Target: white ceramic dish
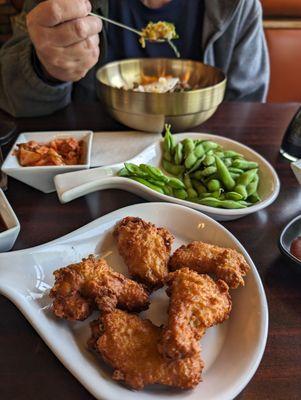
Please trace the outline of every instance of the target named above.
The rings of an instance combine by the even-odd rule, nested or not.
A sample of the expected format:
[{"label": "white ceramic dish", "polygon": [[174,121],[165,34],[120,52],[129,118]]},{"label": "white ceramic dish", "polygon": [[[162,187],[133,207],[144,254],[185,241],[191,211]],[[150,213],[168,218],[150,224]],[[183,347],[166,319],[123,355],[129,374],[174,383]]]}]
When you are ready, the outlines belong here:
[{"label": "white ceramic dish", "polygon": [[10,250],[13,246],[15,242],[20,231],[20,224],[17,217],[14,212],[2,190],[0,188],[0,214],[4,222],[8,228],[4,231],[0,233],[0,252],[5,252]]},{"label": "white ceramic dish", "polygon": [[[264,290],[258,273],[254,264],[244,248],[230,232],[210,218],[191,209],[170,203],[145,203],[124,208],[102,217],[66,236],[44,245],[29,249],[0,255],[0,292],[11,300],[17,306],[55,354],[70,371],[97,399],[108,400],[159,400],[175,398],[181,400],[229,400],[234,398],[247,384],[257,369],[265,348],[268,329],[268,309]],[[111,374],[94,355],[87,350],[86,342],[90,334],[89,321],[72,323],[56,319],[50,309],[49,289],[53,284],[53,271],[59,267],[75,262],[91,253],[102,254],[113,251],[106,261],[115,269],[126,274],[127,269],[118,253],[112,234],[114,225],[125,216],[137,216],[169,229],[175,236],[174,249],[193,240],[201,240],[236,249],[242,253],[251,267],[245,287],[232,291],[233,310],[228,321],[207,331],[202,341],[202,356],[206,365],[203,375],[203,382],[199,384],[195,390],[182,392],[160,387],[149,387],[139,392],[131,391],[111,379]],[[158,325],[165,322],[168,300],[164,288],[152,294],[150,309],[142,314]]]},{"label": "white ceramic dish", "polygon": [[[217,220],[233,220],[261,210],[268,206],[277,198],[280,188],[280,181],[273,167],[261,156],[256,152],[248,147],[240,143],[224,137],[209,134],[191,133],[174,135],[177,142],[187,138],[198,139],[202,140],[207,139],[215,141],[221,145],[226,149],[232,149],[244,155],[248,160],[255,161],[259,164],[260,185],[258,191],[263,201],[246,208],[233,210],[225,209],[219,209],[198,204],[164,195],[157,192],[135,181],[117,176],[117,172],[123,167],[123,163],[113,165],[64,175],[57,175],[55,179],[55,184],[59,199],[64,203],[94,191],[111,188],[122,189],[132,192],[150,201],[159,200],[172,202],[190,207],[203,212],[208,215]],[[161,139],[156,143],[152,144],[141,153],[129,161],[138,164],[143,163],[147,163],[160,167],[162,155],[161,146]]]},{"label": "white ceramic dish", "polygon": [[[6,174],[31,186],[45,193],[49,193],[55,191],[53,180],[55,175],[65,173],[65,172],[76,171],[89,168],[91,160],[91,151],[93,132],[91,131],[55,131],[51,132],[31,132],[21,133],[18,137],[11,150],[3,163],[2,169]],[[18,143],[22,143],[34,140],[40,143],[46,143],[54,139],[72,137],[73,137],[79,140],[83,140],[85,144],[85,153],[83,159],[83,164],[78,165],[60,166],[22,167],[19,163],[17,157],[13,154]]]}]

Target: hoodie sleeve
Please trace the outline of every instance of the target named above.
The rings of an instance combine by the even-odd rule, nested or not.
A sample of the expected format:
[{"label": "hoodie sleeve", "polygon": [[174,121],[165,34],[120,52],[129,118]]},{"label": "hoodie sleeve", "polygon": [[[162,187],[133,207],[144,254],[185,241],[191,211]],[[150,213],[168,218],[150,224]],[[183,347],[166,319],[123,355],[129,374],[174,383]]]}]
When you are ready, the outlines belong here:
[{"label": "hoodie sleeve", "polygon": [[268,51],[263,28],[262,19],[262,8],[258,0],[253,1],[245,0],[241,2],[239,35],[233,52],[231,61],[228,72],[228,87],[226,95],[226,100],[245,101],[255,101],[262,102],[266,100],[269,83],[270,73],[269,58]]},{"label": "hoodie sleeve", "polygon": [[[15,28],[13,36],[0,50],[0,108],[16,117],[30,117],[50,114],[68,105],[71,101],[72,83],[65,83],[54,85],[49,84],[45,81],[39,78],[34,68],[33,61],[33,47],[25,27],[23,29],[20,25]],[[34,0],[26,0],[24,8],[24,14],[32,9],[35,5]]]}]

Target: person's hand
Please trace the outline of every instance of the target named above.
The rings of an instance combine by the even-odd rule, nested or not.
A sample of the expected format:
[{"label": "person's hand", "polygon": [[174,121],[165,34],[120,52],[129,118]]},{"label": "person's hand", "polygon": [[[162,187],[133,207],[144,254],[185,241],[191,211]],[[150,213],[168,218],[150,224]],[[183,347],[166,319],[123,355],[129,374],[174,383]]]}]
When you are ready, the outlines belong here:
[{"label": "person's hand", "polygon": [[51,77],[61,81],[77,81],[84,77],[89,70],[96,64],[99,56],[99,33],[102,28],[101,20],[95,17],[86,15],[91,11],[91,3],[87,0],[48,0],[36,6],[27,16],[27,26],[30,38],[35,48],[37,56],[45,70]]}]

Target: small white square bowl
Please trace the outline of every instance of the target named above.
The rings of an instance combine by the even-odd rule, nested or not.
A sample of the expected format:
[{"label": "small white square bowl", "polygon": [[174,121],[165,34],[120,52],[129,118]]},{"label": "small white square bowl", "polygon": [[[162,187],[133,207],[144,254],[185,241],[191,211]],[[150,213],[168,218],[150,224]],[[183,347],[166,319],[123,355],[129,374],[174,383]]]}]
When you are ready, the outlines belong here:
[{"label": "small white square bowl", "polygon": [[13,246],[16,240],[20,230],[20,224],[14,212],[2,190],[0,188],[0,214],[2,218],[8,229],[0,233],[0,252],[5,252],[10,250]]},{"label": "small white square bowl", "polygon": [[[50,193],[55,191],[53,179],[58,174],[90,168],[91,156],[91,152],[93,135],[93,131],[60,131],[42,132],[26,132],[19,135],[11,150],[7,156],[3,164],[2,171],[8,175],[29,185],[45,193]],[[84,153],[83,157],[84,163],[77,165],[55,166],[40,166],[24,167],[20,165],[17,157],[13,154],[16,149],[16,144],[23,143],[33,140],[39,143],[47,143],[55,139],[67,138],[72,137],[78,140],[84,140]]]}]

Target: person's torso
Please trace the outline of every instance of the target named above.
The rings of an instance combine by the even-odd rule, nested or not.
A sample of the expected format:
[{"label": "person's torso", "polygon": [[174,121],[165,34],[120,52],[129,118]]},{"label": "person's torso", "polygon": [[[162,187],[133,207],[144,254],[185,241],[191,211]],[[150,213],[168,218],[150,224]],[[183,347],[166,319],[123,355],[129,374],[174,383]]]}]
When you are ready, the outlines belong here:
[{"label": "person's torso", "polygon": [[[179,38],[174,41],[180,53],[182,58],[197,60],[202,60],[202,54],[201,43],[204,8],[203,0],[173,0],[162,7],[157,9],[151,9],[147,7],[139,0],[109,0],[109,18],[113,19],[139,30],[143,29],[149,22],[167,21],[175,24]],[[107,24],[107,53],[104,62],[129,58],[156,57],[164,57],[171,58],[176,56],[168,43],[153,43],[147,42],[146,48],[142,48],[139,42],[139,38],[136,34],[110,24]]]}]

